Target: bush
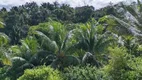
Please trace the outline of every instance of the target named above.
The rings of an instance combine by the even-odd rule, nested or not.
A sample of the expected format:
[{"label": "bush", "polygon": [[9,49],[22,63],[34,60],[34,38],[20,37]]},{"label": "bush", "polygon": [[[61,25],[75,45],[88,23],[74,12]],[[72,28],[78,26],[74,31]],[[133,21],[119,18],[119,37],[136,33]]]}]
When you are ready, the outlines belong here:
[{"label": "bush", "polygon": [[24,74],[17,80],[63,80],[61,75],[59,71],[58,70],[54,70],[50,67],[40,66],[42,67],[38,67],[33,69],[28,69],[24,71]]},{"label": "bush", "polygon": [[132,70],[129,71],[124,74],[127,79],[130,80],[141,80],[142,78],[142,57],[138,57],[131,59],[128,63],[128,65]]},{"label": "bush", "polygon": [[113,79],[116,80],[123,80],[124,76],[123,78],[123,74],[127,71],[125,70],[127,67],[127,60],[128,62],[127,57],[127,52],[125,48],[121,48],[115,47],[116,48],[111,48],[109,49],[110,53],[111,60],[110,58],[109,63],[108,65],[104,67],[106,69],[106,73],[108,73],[110,77],[111,75]]},{"label": "bush", "polygon": [[85,67],[81,66],[71,67],[65,69],[64,72],[64,80],[109,80],[111,79],[107,76],[105,76],[105,73],[100,69],[98,69],[95,67],[87,65],[88,66],[83,66]]},{"label": "bush", "polygon": [[9,66],[5,66],[1,68],[0,69],[0,80],[10,80],[10,78],[9,77],[5,75],[6,70],[8,67]]},{"label": "bush", "polygon": [[135,57],[127,53],[126,49],[122,47],[123,48],[119,48],[117,47],[115,48],[111,48],[110,50],[110,54],[111,58],[108,65],[104,67],[104,70],[106,74],[108,74],[109,77],[110,75],[113,79],[114,80],[141,80],[142,78],[142,65],[141,61],[142,63],[142,58],[140,57]]}]

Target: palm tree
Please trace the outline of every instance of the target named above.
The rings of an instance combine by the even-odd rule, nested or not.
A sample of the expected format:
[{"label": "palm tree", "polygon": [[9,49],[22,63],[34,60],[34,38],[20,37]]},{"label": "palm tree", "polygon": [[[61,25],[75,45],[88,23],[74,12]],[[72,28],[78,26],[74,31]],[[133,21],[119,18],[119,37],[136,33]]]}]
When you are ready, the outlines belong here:
[{"label": "palm tree", "polygon": [[[9,53],[11,54],[9,60],[10,58],[11,65],[10,65],[5,73],[5,76],[7,76],[11,79],[14,80],[16,79],[23,74],[24,70],[27,69],[32,68],[36,66],[42,65],[46,64],[44,65],[49,65],[53,62],[54,58],[54,54],[51,52],[42,50],[40,47],[39,43],[38,43],[36,38],[32,36],[27,36],[27,38],[21,40],[21,45],[15,45],[11,46],[8,50]],[[41,32],[40,35],[41,37]]]},{"label": "palm tree", "polygon": [[97,66],[99,66],[99,62],[96,59],[97,54],[99,53],[103,53],[106,49],[106,48],[109,44],[113,44],[114,39],[111,34],[112,33],[106,32],[108,31],[104,32],[105,31],[103,27],[97,24],[97,21],[96,23],[93,19],[92,22],[88,23],[85,25],[83,24],[82,26],[80,23],[80,27],[76,29],[74,34],[76,38],[76,44],[72,45],[75,47],[73,48],[80,49],[81,49],[85,51],[86,53],[83,58],[82,61],[85,62],[87,61],[84,61],[91,58],[92,59],[92,63],[90,59],[89,62],[89,63],[94,64]]},{"label": "palm tree", "polygon": [[[75,34],[76,36],[76,38],[78,42],[76,45],[76,47],[77,45],[79,49],[80,48],[86,51],[87,52],[89,52],[95,55],[98,53],[101,53],[103,50],[104,52],[104,50],[108,44],[114,40],[113,37],[109,36],[112,35],[107,33],[109,32],[102,32],[104,31],[103,27],[102,26],[98,26],[98,24],[93,22],[92,23],[88,23],[85,25],[81,25],[80,27]],[[99,28],[102,28],[102,29],[99,30]]]},{"label": "palm tree", "polygon": [[128,53],[137,57],[138,56],[140,56],[140,53],[138,49],[139,49],[139,44],[137,43],[138,41],[136,40],[139,40],[135,37],[131,36],[127,36],[123,37],[123,45],[121,46],[124,46],[127,50]]},{"label": "palm tree", "polygon": [[43,49],[51,52],[56,58],[51,65],[52,67],[57,68],[59,65],[60,69],[62,67],[66,67],[70,65],[77,65],[79,62],[77,58],[73,56],[68,56],[68,53],[70,53],[69,48],[70,48],[72,43],[71,40],[70,36],[72,35],[72,31],[67,32],[67,31],[63,25],[57,22],[52,21],[48,23],[44,23],[37,25],[39,26],[34,26],[31,28],[33,32],[29,34],[36,36],[35,37],[39,40],[38,41]]},{"label": "palm tree", "polygon": [[[11,65],[9,58],[10,57],[7,51],[8,47],[8,43],[10,42],[10,38],[5,34],[4,33],[0,33],[0,59],[1,65],[0,63],[1,66],[5,65]],[[2,65],[2,64],[3,64],[4,65]]]},{"label": "palm tree", "polygon": [[11,65],[10,65],[5,73],[5,76],[11,77],[9,78],[14,80],[16,79],[23,74],[24,70],[29,68],[33,68],[35,66],[33,62],[34,62],[35,58],[34,59],[34,54],[35,56],[37,52],[38,54],[38,44],[37,42],[33,37],[29,36],[28,37],[22,40],[21,41],[21,45],[14,45],[9,47],[9,49],[7,49],[7,50],[10,55],[9,59],[11,63]]}]

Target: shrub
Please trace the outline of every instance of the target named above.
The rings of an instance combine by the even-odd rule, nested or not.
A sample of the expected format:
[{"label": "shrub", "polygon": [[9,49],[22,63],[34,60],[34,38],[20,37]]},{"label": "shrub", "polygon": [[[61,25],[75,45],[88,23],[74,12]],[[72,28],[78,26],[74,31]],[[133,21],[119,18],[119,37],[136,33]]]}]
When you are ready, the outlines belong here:
[{"label": "shrub", "polygon": [[55,70],[50,67],[40,66],[42,67],[38,67],[33,69],[29,69],[25,70],[23,75],[19,78],[17,79],[20,80],[63,80],[61,75],[59,71],[57,70]]},{"label": "shrub", "polygon": [[110,53],[111,60],[110,58],[109,63],[108,65],[104,67],[106,69],[106,73],[110,74],[108,75],[111,76],[112,76],[114,80],[121,80],[124,78],[122,77],[125,72],[125,70],[127,67],[127,56],[126,58],[127,52],[125,48],[121,48],[115,47],[116,48],[111,48],[109,49]]},{"label": "shrub", "polygon": [[64,80],[109,80],[111,79],[107,76],[105,76],[105,73],[100,69],[98,69],[95,67],[87,65],[88,66],[78,66],[74,67],[76,66],[67,68],[64,70]]},{"label": "shrub", "polygon": [[129,80],[141,80],[142,78],[142,57],[138,57],[134,58],[128,61],[128,65],[132,70],[129,71],[124,74],[125,75],[125,79],[126,78]]},{"label": "shrub", "polygon": [[110,50],[110,54],[111,58],[108,65],[104,67],[105,73],[109,75],[107,76],[111,76],[113,79],[114,80],[141,80],[142,78],[142,62],[141,64],[142,59],[141,57],[137,57],[137,58],[127,53],[126,49],[122,47],[121,48],[115,47],[117,48],[111,48]]},{"label": "shrub", "polygon": [[9,66],[5,66],[1,68],[0,69],[0,80],[10,80],[10,78],[9,77],[5,75],[6,70],[8,67]]}]

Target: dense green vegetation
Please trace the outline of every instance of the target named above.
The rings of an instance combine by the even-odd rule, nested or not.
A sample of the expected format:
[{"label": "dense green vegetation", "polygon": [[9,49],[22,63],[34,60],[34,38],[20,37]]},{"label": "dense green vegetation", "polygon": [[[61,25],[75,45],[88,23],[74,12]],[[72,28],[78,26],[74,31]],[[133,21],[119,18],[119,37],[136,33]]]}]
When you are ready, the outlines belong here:
[{"label": "dense green vegetation", "polygon": [[131,3],[130,5],[126,5],[123,3],[108,6],[99,10],[95,10],[95,8],[91,6],[85,6],[73,8],[66,4],[58,4],[58,2],[50,3],[44,3],[39,6],[35,2],[27,3],[23,5],[12,7],[8,12],[4,7],[0,11],[0,79],[3,80],[142,80],[142,25],[142,6],[141,1],[137,0],[137,4],[136,2]]}]

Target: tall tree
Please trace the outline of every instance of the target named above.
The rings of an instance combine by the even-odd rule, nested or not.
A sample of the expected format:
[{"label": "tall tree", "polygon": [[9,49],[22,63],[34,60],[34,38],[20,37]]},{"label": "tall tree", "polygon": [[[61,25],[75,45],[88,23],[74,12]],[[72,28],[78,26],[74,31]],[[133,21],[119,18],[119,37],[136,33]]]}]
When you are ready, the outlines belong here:
[{"label": "tall tree", "polygon": [[90,19],[91,19],[92,16],[94,11],[94,7],[92,6],[84,6],[82,7],[76,7],[75,10],[75,22],[82,22],[82,23],[86,22]]}]

